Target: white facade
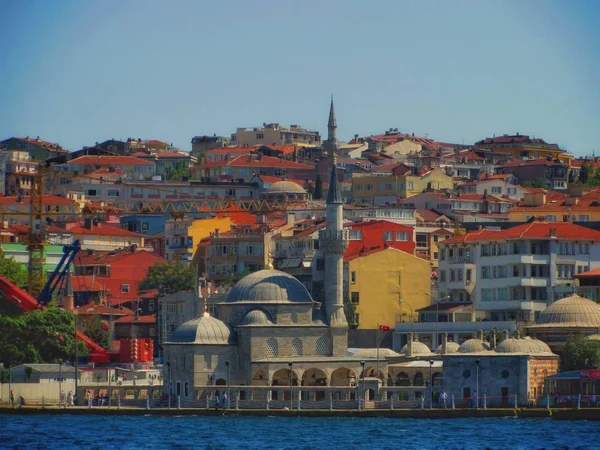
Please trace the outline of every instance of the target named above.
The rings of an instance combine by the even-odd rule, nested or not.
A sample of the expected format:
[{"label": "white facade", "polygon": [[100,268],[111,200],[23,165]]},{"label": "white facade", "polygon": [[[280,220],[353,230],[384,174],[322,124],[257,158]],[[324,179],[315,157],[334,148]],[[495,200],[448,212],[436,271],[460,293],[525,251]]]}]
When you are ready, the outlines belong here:
[{"label": "white facade", "polygon": [[439,288],[442,295],[450,295],[453,301],[472,301],[479,317],[489,320],[520,320],[531,321],[551,303],[573,292],[573,275],[600,267],[600,242],[565,240],[558,238],[543,238],[539,239],[509,239],[446,244],[444,241],[439,244]]}]

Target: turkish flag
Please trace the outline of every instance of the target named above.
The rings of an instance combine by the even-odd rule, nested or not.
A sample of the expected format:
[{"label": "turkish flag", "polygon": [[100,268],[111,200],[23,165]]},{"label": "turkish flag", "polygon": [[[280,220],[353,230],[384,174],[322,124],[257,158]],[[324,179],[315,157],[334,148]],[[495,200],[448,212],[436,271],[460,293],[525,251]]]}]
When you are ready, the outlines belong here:
[{"label": "turkish flag", "polygon": [[107,323],[103,321],[101,323],[101,329],[105,331],[108,331],[109,328]]},{"label": "turkish flag", "polygon": [[384,331],[389,331],[390,329],[390,327],[386,325],[380,325],[379,328],[379,330]]},{"label": "turkish flag", "polygon": [[61,334],[57,332],[57,334],[56,332],[57,338],[59,342],[64,343],[64,338]]}]

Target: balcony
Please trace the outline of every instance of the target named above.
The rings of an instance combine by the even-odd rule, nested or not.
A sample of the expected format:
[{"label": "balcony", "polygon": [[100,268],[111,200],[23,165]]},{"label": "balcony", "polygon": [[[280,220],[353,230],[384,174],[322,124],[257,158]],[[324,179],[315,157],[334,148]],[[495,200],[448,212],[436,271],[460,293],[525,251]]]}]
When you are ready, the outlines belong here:
[{"label": "balcony", "polygon": [[506,300],[502,301],[481,301],[477,302],[477,310],[482,311],[543,311],[548,305],[545,300]]},{"label": "balcony", "polygon": [[447,258],[447,260],[446,260],[448,264],[472,264],[473,262],[473,256],[471,255],[467,255],[465,256],[460,256],[451,258]]}]

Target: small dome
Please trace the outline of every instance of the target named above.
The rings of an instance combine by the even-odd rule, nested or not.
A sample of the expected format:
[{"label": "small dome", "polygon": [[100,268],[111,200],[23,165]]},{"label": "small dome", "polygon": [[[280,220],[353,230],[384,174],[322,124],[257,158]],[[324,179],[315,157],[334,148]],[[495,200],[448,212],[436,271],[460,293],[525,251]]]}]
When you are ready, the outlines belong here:
[{"label": "small dome", "polygon": [[265,190],[265,194],[278,195],[306,195],[307,193],[305,189],[296,183],[289,181],[284,180],[272,184],[272,185]]},{"label": "small dome", "polygon": [[[459,351],[460,345],[457,343],[452,341],[448,341],[446,345],[446,354],[451,353],[455,353]],[[442,345],[440,344],[435,351],[436,354],[442,354]]]},{"label": "small dome", "polygon": [[185,343],[211,345],[226,345],[234,343],[233,335],[229,327],[223,322],[205,313],[203,316],[181,324],[171,335],[167,341],[171,343]]},{"label": "small dome", "polygon": [[515,338],[508,338],[501,342],[495,349],[497,353],[552,353],[551,349],[543,342],[537,339],[525,338],[521,339]]},{"label": "small dome", "polygon": [[[411,348],[411,353],[412,355],[421,354],[430,354],[432,353],[430,348],[425,344],[421,342],[417,341],[412,341]],[[402,354],[406,355],[408,352],[408,344],[406,344],[406,345],[402,347],[399,353]]]},{"label": "small dome", "polygon": [[273,323],[265,312],[261,310],[250,310],[244,317],[240,323],[240,325],[245,326],[268,326],[273,325]]},{"label": "small dome", "polygon": [[230,291],[225,299],[226,303],[242,302],[261,303],[313,303],[312,299],[306,288],[298,279],[287,273],[275,270],[271,270],[265,269],[249,274],[236,283]]},{"label": "small dome", "polygon": [[358,358],[371,358],[376,359],[379,354],[379,359],[386,358],[395,357],[400,356],[400,354],[388,348],[363,348],[355,352],[352,356]]},{"label": "small dome", "polygon": [[461,344],[458,350],[459,353],[475,353],[489,350],[490,346],[488,342],[483,341],[482,339],[473,338],[468,340]]}]

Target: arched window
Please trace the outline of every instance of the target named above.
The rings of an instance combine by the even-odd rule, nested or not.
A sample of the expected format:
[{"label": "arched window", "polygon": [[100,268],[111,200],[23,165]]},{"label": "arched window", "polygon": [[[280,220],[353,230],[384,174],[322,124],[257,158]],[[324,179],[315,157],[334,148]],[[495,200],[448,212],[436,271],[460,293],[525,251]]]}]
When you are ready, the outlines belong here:
[{"label": "arched window", "polygon": [[417,372],[414,377],[414,381],[413,385],[416,386],[424,386],[424,378],[421,372]]},{"label": "arched window", "polygon": [[317,339],[316,344],[316,355],[319,356],[327,356],[328,352],[328,347],[327,342],[325,338],[322,337]]},{"label": "arched window", "polygon": [[396,386],[410,386],[410,379],[408,375],[404,372],[400,372],[396,377]]},{"label": "arched window", "polygon": [[303,351],[302,342],[300,338],[294,338],[292,341],[292,356],[301,356],[303,355]]},{"label": "arched window", "polygon": [[212,359],[210,354],[205,354],[204,357],[204,366],[205,370],[208,369],[212,369]]},{"label": "arched window", "polygon": [[269,357],[277,357],[278,355],[278,344],[276,339],[274,338],[269,338],[267,341],[267,347],[266,356]]}]

